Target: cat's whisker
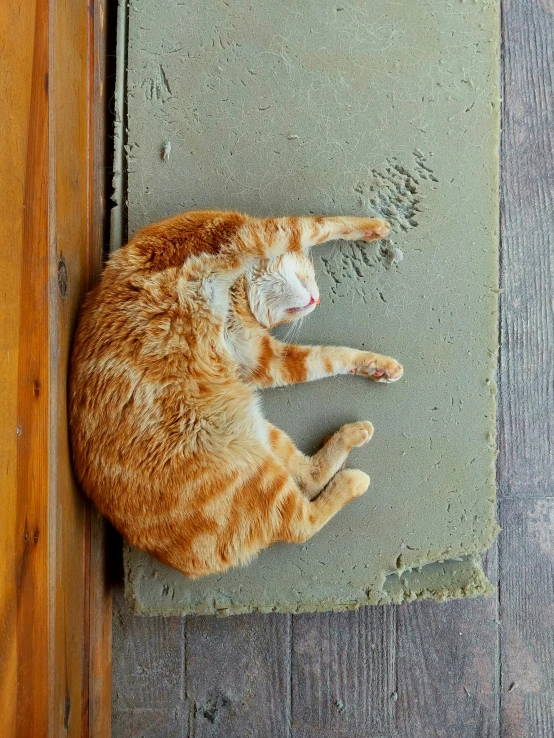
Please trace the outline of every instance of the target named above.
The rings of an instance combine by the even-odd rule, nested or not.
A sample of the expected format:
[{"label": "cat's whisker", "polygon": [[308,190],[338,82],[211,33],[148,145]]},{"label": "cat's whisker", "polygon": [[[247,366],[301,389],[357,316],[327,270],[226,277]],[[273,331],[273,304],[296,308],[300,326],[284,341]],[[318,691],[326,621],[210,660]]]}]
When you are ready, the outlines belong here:
[{"label": "cat's whisker", "polygon": [[284,337],[283,342],[287,344],[287,348],[284,355],[286,357],[288,350],[288,346],[294,344],[300,332],[301,326],[306,316],[302,316],[291,324],[287,332]]},{"label": "cat's whisker", "polygon": [[300,332],[302,322],[305,316],[299,319],[292,325],[290,337],[288,341],[289,345],[295,344]]},{"label": "cat's whisker", "polygon": [[296,325],[296,323],[291,323],[284,337],[284,341],[286,342],[290,342],[290,340],[294,333]]}]

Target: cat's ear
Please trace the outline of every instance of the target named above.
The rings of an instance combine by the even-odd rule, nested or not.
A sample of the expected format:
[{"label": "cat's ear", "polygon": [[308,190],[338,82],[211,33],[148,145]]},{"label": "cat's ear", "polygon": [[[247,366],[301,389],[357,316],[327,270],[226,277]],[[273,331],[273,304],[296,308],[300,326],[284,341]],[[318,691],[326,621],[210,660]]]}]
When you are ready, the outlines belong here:
[{"label": "cat's ear", "polygon": [[248,299],[250,308],[258,323],[267,329],[271,329],[271,315],[263,292],[261,280],[255,278],[247,281],[248,289]]},{"label": "cat's ear", "polygon": [[245,273],[246,281],[246,290],[248,303],[251,311],[258,323],[267,329],[272,327],[271,317],[266,298],[263,276],[267,274],[268,259],[260,259],[250,266]]},{"label": "cat's ear", "polygon": [[253,269],[247,274],[246,285],[246,292],[249,306],[253,316],[255,317],[259,324],[266,328],[271,328],[271,316],[263,287],[263,283],[257,270]]}]

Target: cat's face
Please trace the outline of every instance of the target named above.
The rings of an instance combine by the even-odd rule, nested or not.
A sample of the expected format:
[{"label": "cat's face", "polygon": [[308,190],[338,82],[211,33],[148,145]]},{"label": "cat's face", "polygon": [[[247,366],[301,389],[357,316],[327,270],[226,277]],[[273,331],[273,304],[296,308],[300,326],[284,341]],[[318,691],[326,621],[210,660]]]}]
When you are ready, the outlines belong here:
[{"label": "cat's face", "polygon": [[248,288],[248,296],[251,310],[258,321],[267,328],[272,328],[278,325],[291,322],[312,312],[320,301],[319,291],[315,278],[314,267],[309,257],[301,253],[287,253],[276,258],[260,260],[247,274]]}]

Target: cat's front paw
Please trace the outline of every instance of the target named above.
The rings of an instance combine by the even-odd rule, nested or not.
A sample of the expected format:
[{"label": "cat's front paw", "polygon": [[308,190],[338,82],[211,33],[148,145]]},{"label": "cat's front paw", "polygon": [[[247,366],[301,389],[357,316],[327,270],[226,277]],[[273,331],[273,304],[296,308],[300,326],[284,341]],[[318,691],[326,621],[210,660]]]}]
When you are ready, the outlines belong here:
[{"label": "cat's front paw", "polygon": [[387,237],[390,231],[390,224],[383,220],[376,218],[372,218],[362,223],[362,232],[363,234],[360,240],[367,242],[372,242],[376,240],[382,239]]},{"label": "cat's front paw", "polygon": [[391,383],[396,381],[402,377],[403,373],[403,368],[394,358],[380,355],[370,354],[366,357],[362,357],[353,369],[349,373],[365,376],[382,383]]}]

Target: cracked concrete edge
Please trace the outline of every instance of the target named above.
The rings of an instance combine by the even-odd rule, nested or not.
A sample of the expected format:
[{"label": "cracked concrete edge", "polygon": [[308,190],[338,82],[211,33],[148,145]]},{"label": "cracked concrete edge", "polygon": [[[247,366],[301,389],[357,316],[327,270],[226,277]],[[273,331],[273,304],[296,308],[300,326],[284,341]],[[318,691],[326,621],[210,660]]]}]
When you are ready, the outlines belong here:
[{"label": "cracked concrete edge", "polygon": [[[478,556],[471,555],[459,560],[449,560],[443,563],[429,564],[420,570],[411,570],[405,575],[398,576],[390,575],[386,580],[383,590],[383,594],[378,604],[398,604],[417,600],[430,599],[441,602],[457,599],[474,598],[480,596],[489,596],[495,593],[495,589],[485,574]],[[444,567],[444,582],[429,576],[429,570]]]},{"label": "cracked concrete edge", "polygon": [[[247,605],[222,606],[215,601],[202,603],[198,606],[171,605],[162,602],[157,606],[150,603],[143,605],[140,590],[140,568],[130,563],[130,547],[125,544],[124,557],[125,598],[135,614],[145,616],[162,616],[215,615],[219,617],[253,613],[265,614],[274,612],[294,614],[331,611],[355,611],[364,606],[408,603],[417,600],[431,599],[438,602],[492,595],[496,590],[483,570],[479,553],[471,554],[426,564],[419,568],[406,569],[401,572],[382,575],[381,582],[367,588],[366,597],[341,603],[332,597],[325,600],[306,600],[299,604],[279,605],[269,602],[252,602]],[[441,575],[437,578],[438,568]]]}]

